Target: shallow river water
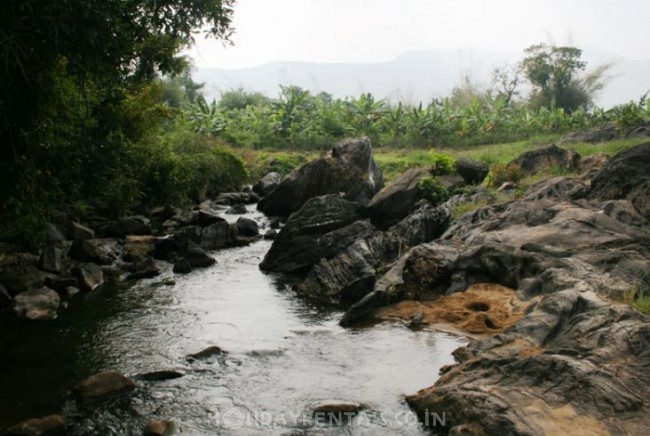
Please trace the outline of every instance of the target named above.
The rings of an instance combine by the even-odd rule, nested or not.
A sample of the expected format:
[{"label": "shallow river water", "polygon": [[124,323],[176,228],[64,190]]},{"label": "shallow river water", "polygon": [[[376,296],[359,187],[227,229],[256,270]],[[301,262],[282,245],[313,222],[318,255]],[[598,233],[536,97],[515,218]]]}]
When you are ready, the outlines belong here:
[{"label": "shallow river water", "polygon": [[[452,362],[451,352],[465,340],[441,332],[413,331],[401,325],[387,323],[355,329],[343,329],[337,323],[343,312],[312,305],[294,294],[288,278],[259,271],[258,265],[271,244],[262,240],[249,246],[212,252],[218,264],[183,276],[174,276],[170,266],[163,266],[162,275],[127,288],[120,286],[72,307],[51,324],[2,325],[0,335],[0,428],[28,418],[62,412],[75,422],[73,434],[140,434],[144,424],[153,419],[172,419],[177,425],[177,434],[324,434],[365,435],[388,434],[427,434],[402,398],[436,381],[440,367]],[[184,376],[170,381],[140,382],[134,394],[82,413],[66,397],[66,390],[88,375],[107,369],[116,369],[129,376],[166,369],[182,370]],[[348,422],[314,421],[309,409],[315,404],[333,401],[354,401],[365,405],[364,411]],[[215,344],[228,352],[224,357],[189,362],[186,357]],[[263,217],[252,211],[247,215],[263,222]]]}]

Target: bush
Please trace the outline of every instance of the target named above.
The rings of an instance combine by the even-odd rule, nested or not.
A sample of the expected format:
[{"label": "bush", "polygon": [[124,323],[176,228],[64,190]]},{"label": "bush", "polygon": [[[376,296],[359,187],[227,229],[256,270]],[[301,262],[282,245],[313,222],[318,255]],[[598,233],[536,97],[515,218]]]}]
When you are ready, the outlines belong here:
[{"label": "bush", "polygon": [[432,172],[437,175],[452,174],[455,170],[455,159],[451,156],[431,150],[428,153],[432,168]]},{"label": "bush", "polygon": [[504,164],[497,164],[492,166],[489,176],[489,185],[493,187],[497,187],[501,186],[504,182],[512,182],[516,183],[523,179],[525,175],[522,170],[518,167],[514,165]]},{"label": "bush", "polygon": [[439,180],[435,177],[425,177],[420,180],[418,188],[419,192],[417,197],[428,200],[431,204],[436,205],[443,203],[449,199],[449,193],[447,189],[440,184]]}]

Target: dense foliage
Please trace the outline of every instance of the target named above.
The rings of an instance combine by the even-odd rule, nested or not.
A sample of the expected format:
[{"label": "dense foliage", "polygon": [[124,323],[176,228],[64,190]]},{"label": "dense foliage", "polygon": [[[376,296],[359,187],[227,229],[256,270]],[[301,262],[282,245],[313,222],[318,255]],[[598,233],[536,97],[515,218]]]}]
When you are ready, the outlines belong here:
[{"label": "dense foliage", "polygon": [[[177,178],[197,178],[199,173],[192,175],[192,159],[204,165],[218,161],[215,171],[222,170],[230,158],[214,150],[214,140],[201,152],[205,157],[179,158],[179,150],[165,136],[177,114],[167,100],[159,78],[161,74],[175,75],[187,69],[187,62],[179,53],[191,44],[197,31],[226,41],[229,37],[233,0],[4,0],[0,5],[0,203],[0,237],[32,243],[52,209],[74,204],[79,211],[93,209],[105,213],[120,214],[134,201],[152,201],[161,196],[159,189],[151,184],[156,179],[152,161],[178,166],[174,170]],[[203,190],[180,184],[173,184],[174,191],[165,191],[164,196],[181,198],[200,195]],[[185,85],[183,100],[190,100],[191,89]],[[182,129],[174,136],[196,135]],[[230,177],[220,177],[231,185]]]},{"label": "dense foliage", "polygon": [[[623,134],[631,126],[650,123],[650,104],[645,98],[607,110],[596,108],[590,111],[580,108],[570,111],[561,108],[537,107],[525,101],[513,102],[510,96],[457,88],[449,98],[431,100],[427,105],[409,106],[376,99],[370,94],[363,94],[357,98],[335,99],[324,93],[313,95],[305,90],[293,86],[282,88],[278,99],[255,99],[255,103],[243,107],[202,101],[184,106],[184,119],[189,128],[196,132],[218,138],[236,147],[320,150],[328,147],[337,140],[349,136],[369,136],[375,145],[386,147],[411,148],[428,148],[440,146],[484,144],[524,139],[535,135],[554,134],[615,123]],[[246,92],[241,90],[223,93],[225,101],[246,101]]]}]

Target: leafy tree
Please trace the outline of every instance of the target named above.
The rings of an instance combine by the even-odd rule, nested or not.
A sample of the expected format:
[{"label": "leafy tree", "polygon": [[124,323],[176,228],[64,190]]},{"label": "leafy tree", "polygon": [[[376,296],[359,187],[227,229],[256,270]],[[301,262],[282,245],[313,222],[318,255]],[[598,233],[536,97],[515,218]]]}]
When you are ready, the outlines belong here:
[{"label": "leafy tree", "polygon": [[593,103],[593,94],[604,86],[606,72],[611,65],[602,65],[586,76],[580,78],[579,73],[585,70],[586,63],[581,60],[582,51],[574,47],[562,47],[543,44],[537,44],[525,49],[526,56],[521,64],[522,70],[534,89],[530,99],[531,105],[535,108],[545,107],[551,109],[559,108],[571,112],[579,108],[588,109]]},{"label": "leafy tree", "polygon": [[249,106],[261,106],[270,103],[271,99],[258,92],[249,92],[240,87],[240,88],[230,90],[222,93],[218,105],[222,110],[242,110]]}]

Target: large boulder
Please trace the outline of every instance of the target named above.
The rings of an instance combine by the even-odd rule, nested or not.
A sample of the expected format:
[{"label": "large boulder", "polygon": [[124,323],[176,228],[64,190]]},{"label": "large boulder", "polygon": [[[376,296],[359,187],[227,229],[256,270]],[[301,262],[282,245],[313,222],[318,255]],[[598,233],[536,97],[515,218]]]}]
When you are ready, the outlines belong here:
[{"label": "large boulder", "polygon": [[377,231],[364,238],[360,238],[330,259],[322,259],[314,265],[304,281],[297,285],[296,290],[301,294],[328,304],[338,304],[344,302],[356,302],[372,291],[377,277],[385,269],[387,265],[397,259],[404,247],[413,246],[428,242],[441,235],[447,227],[450,216],[449,208],[442,207],[435,208],[425,201],[416,211],[386,232]]},{"label": "large boulder", "polygon": [[102,230],[107,236],[121,238],[131,235],[150,235],[152,231],[150,223],[147,218],[140,216],[133,216],[122,218],[105,226]]},{"label": "large boulder", "polygon": [[373,224],[380,228],[385,229],[395,224],[408,215],[418,198],[420,191],[420,183],[422,179],[431,175],[430,170],[426,168],[413,168],[403,173],[375,195],[367,206],[367,210]]},{"label": "large boulder", "polygon": [[308,268],[323,258],[330,258],[359,238],[367,236],[375,230],[368,220],[360,221],[357,204],[346,200],[337,194],[331,194],[310,199],[300,210],[291,216],[274,241],[269,251],[264,258],[260,266],[262,270],[281,272],[297,272]]},{"label": "large boulder", "polygon": [[55,291],[45,287],[44,287],[23,292],[15,296],[13,300],[13,310],[16,316],[23,319],[32,320],[50,320],[55,318],[60,304],[60,297]]},{"label": "large boulder", "polygon": [[480,184],[489,173],[489,166],[481,162],[473,161],[469,159],[460,159],[456,161],[455,165],[457,173],[462,177],[465,183],[473,185]]},{"label": "large boulder", "polygon": [[547,147],[535,150],[529,151],[523,153],[508,164],[509,167],[517,168],[526,174],[533,174],[540,171],[556,167],[562,168],[568,170],[574,170],[578,169],[580,162],[580,155],[576,152],[572,150],[568,150],[561,148],[554,144]]},{"label": "large boulder", "polygon": [[400,252],[401,244],[401,239],[399,235],[393,232],[385,232],[377,231],[364,238],[358,239],[331,259],[322,259],[313,266],[305,280],[296,286],[296,290],[302,295],[328,304],[338,304],[344,302],[355,302],[372,291],[376,276],[379,272],[382,265],[397,258]]},{"label": "large boulder", "polygon": [[571,132],[563,137],[559,141],[560,144],[569,143],[578,143],[576,142],[585,143],[598,143],[611,141],[619,137],[619,135],[615,124],[609,124],[605,126]]},{"label": "large boulder", "polygon": [[610,159],[591,181],[591,187],[587,196],[591,199],[606,200],[628,199],[646,219],[650,221],[650,143],[645,143],[618,154]]},{"label": "large boulder", "polygon": [[335,193],[343,193],[346,199],[364,204],[368,203],[375,193],[383,187],[383,177],[381,171],[374,161],[370,140],[366,138],[344,140],[335,146],[329,156],[306,164],[286,177],[270,194],[260,201],[258,209],[267,215],[287,217],[292,213],[300,209],[310,198]]},{"label": "large boulder", "polygon": [[101,267],[93,263],[87,263],[76,267],[71,270],[72,276],[77,279],[79,286],[83,291],[88,292],[100,291],[103,287],[105,282],[104,279],[104,275]]},{"label": "large boulder", "polygon": [[253,192],[254,192],[262,197],[269,195],[273,190],[275,190],[282,180],[280,174],[276,172],[270,172],[263,177],[256,183],[252,187]]}]

